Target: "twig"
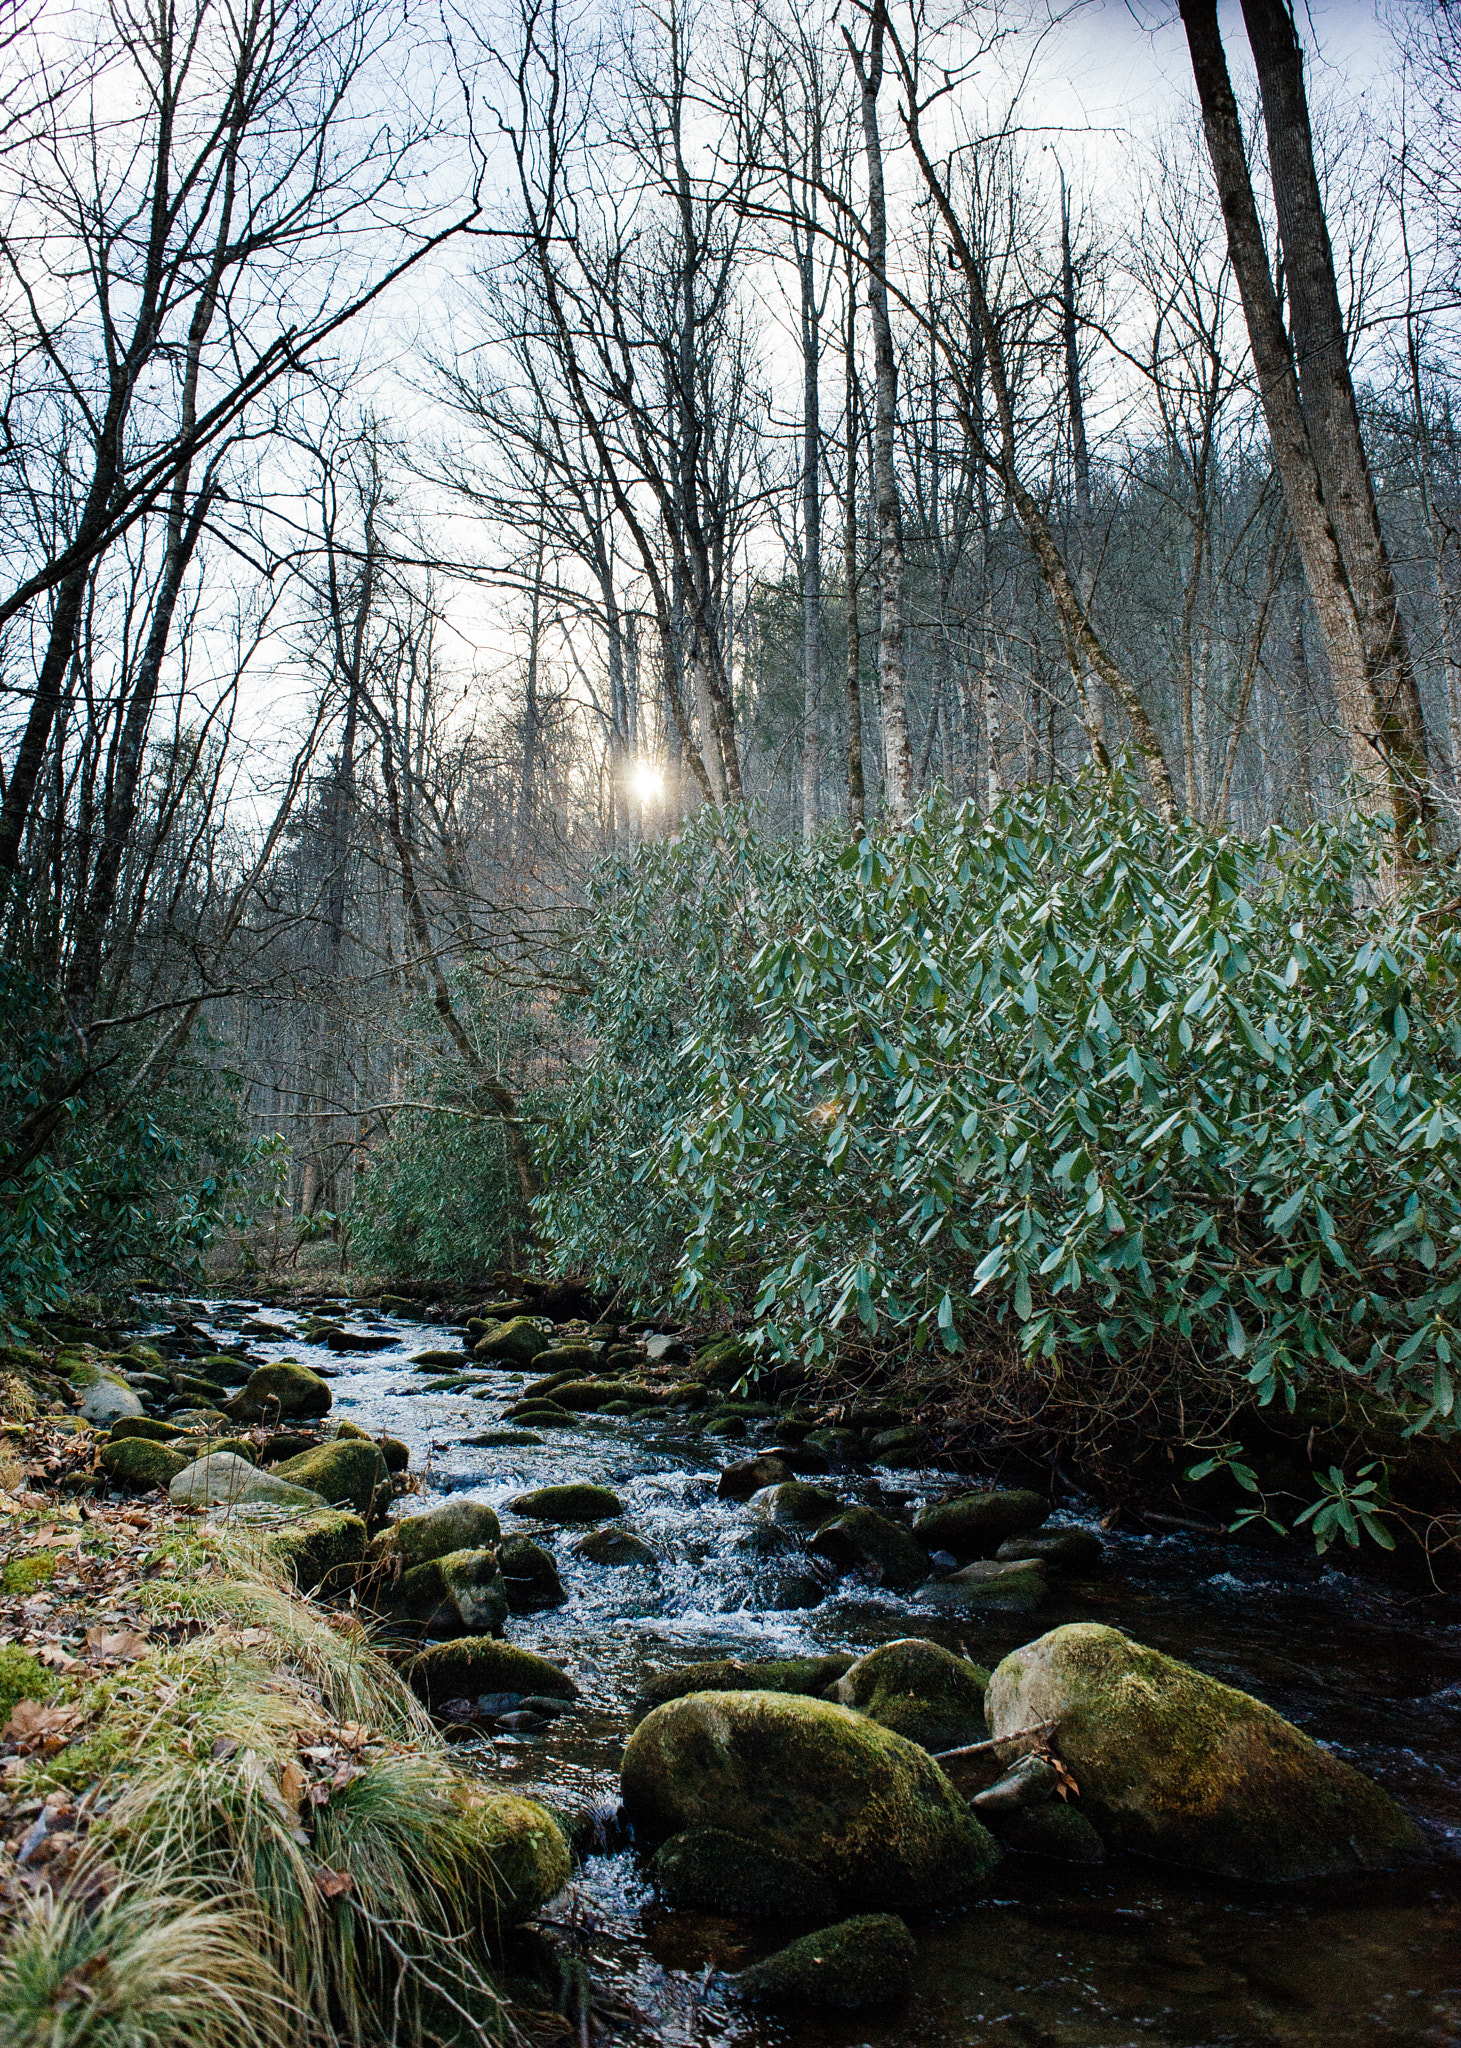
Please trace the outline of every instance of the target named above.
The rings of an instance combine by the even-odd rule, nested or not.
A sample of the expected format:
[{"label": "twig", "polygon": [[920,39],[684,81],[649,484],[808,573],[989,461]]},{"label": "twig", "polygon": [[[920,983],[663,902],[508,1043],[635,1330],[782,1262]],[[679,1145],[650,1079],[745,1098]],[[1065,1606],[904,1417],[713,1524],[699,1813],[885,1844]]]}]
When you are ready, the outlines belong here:
[{"label": "twig", "polygon": [[970,1745],[933,1753],[936,1761],[956,1760],[991,1751],[1010,1743],[1022,1740],[1030,1736],[1040,1734],[1056,1726],[1058,1716],[1001,1737],[992,1738]]}]

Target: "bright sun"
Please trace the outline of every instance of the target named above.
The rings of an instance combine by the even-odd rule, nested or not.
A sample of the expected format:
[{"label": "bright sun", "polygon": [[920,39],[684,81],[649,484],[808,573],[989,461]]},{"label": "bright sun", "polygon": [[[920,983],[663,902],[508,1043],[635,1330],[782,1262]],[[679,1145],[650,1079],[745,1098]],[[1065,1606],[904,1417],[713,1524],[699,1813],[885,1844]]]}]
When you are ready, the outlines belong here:
[{"label": "bright sun", "polygon": [[660,770],[648,762],[638,762],[633,767],[630,774],[631,787],[635,796],[642,805],[653,803],[659,799],[663,792],[663,776]]}]

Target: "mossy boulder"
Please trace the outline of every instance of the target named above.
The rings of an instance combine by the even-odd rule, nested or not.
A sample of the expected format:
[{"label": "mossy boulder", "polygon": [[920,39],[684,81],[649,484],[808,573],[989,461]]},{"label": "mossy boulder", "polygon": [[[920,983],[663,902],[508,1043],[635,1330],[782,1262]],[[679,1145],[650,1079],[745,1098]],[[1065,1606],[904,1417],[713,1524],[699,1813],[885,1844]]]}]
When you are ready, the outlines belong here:
[{"label": "mossy boulder", "polygon": [[874,1584],[906,1590],[929,1578],[930,1568],[927,1556],[904,1528],[871,1508],[853,1506],[823,1522],[811,1540],[810,1548],[843,1572],[858,1570]]},{"label": "mossy boulder", "polygon": [[565,1605],[568,1596],[562,1584],[555,1561],[549,1552],[526,1537],[511,1536],[501,1541],[498,1550],[499,1563],[504,1579],[511,1612],[516,1615],[532,1614]]},{"label": "mossy boulder", "polygon": [[523,1424],[541,1427],[547,1426],[561,1428],[574,1426],[575,1418],[554,1402],[546,1400],[534,1400],[523,1402],[504,1410],[504,1420],[516,1424]]},{"label": "mossy boulder", "polygon": [[695,1355],[696,1370],[702,1379],[721,1385],[732,1385],[739,1381],[756,1362],[756,1355],[750,1344],[741,1338],[729,1337],[701,1348]]},{"label": "mossy boulder", "polygon": [[623,1383],[612,1379],[572,1379],[556,1382],[550,1398],[559,1406],[570,1412],[593,1412],[601,1409],[607,1403],[623,1396]]},{"label": "mossy boulder", "polygon": [[286,1360],[263,1365],[255,1369],[239,1392],[228,1405],[228,1413],[236,1420],[249,1422],[324,1416],[332,1407],[332,1392],[325,1380],[305,1366]]},{"label": "mossy boulder", "polygon": [[365,1557],[366,1523],[360,1516],[329,1507],[298,1515],[282,1527],[269,1531],[262,1542],[266,1556],[282,1568],[301,1591],[338,1590],[353,1577]]},{"label": "mossy boulder", "polygon": [[573,1546],[575,1556],[595,1564],[612,1568],[655,1567],[658,1562],[657,1555],[651,1545],[642,1538],[622,1528],[597,1528],[579,1539]]},{"label": "mossy boulder", "polygon": [[745,1501],[760,1491],[780,1485],[793,1477],[790,1467],[781,1459],[769,1454],[734,1461],[721,1470],[717,1488],[718,1498]]},{"label": "mossy boulder", "polygon": [[251,1368],[247,1361],[233,1354],[215,1353],[200,1357],[195,1363],[197,1373],[203,1378],[219,1387],[240,1386],[246,1383],[251,1373]]},{"label": "mossy boulder", "polygon": [[914,1533],[927,1549],[946,1551],[960,1561],[992,1556],[1002,1541],[1040,1526],[1049,1517],[1049,1502],[1039,1494],[1027,1489],[1001,1489],[965,1493],[925,1507],[914,1520]]},{"label": "mossy boulder", "polygon": [[687,1910],[752,1917],[816,1920],[832,1917],[838,1908],[833,1887],[807,1866],[758,1842],[709,1827],[685,1831],[660,1845],[651,1862],[651,1876],[658,1893],[669,1906]]},{"label": "mossy boulder", "polygon": [[331,1506],[346,1508],[370,1522],[382,1515],[391,1498],[390,1476],[380,1449],[368,1438],[339,1437],[274,1465],[274,1475],[315,1492]]},{"label": "mossy boulder", "polygon": [[780,2006],[803,2006],[835,2010],[854,2010],[903,2002],[911,1993],[917,1956],[916,1945],[903,1920],[891,1915],[862,1915],[801,1938],[730,1979],[731,1986],[744,1998]]},{"label": "mossy boulder", "polygon": [[1422,1850],[1422,1836],[1385,1792],[1262,1703],[1106,1626],[1075,1623],[1055,1630],[1003,1659],[989,1683],[985,1711],[994,1736],[1011,1736],[1049,1721],[1053,1745],[1080,1785],[1082,1808],[1107,1844],[1224,1877],[1264,1881],[1305,1879],[1394,1866]]},{"label": "mossy boulder", "polygon": [[488,1549],[499,1544],[501,1533],[498,1517],[490,1506],[461,1499],[417,1516],[403,1517],[374,1538],[369,1551],[372,1561],[398,1559],[405,1570],[460,1550]]},{"label": "mossy boulder", "polygon": [[242,1506],[313,1510],[329,1505],[320,1495],[269,1472],[263,1472],[243,1458],[232,1452],[210,1452],[186,1465],[169,1482],[169,1496],[174,1505],[211,1506]]},{"label": "mossy boulder", "polygon": [[1104,1546],[1095,1531],[1081,1528],[1039,1529],[1007,1539],[998,1546],[996,1562],[1036,1560],[1049,1572],[1078,1578],[1099,1571],[1104,1559]]},{"label": "mossy boulder", "polygon": [[541,1372],[551,1374],[561,1373],[582,1375],[598,1366],[604,1354],[604,1347],[599,1343],[585,1340],[550,1343],[534,1360]]},{"label": "mossy boulder", "polygon": [[586,1483],[570,1483],[536,1489],[515,1497],[507,1504],[513,1512],[529,1519],[557,1523],[593,1522],[617,1517],[625,1511],[618,1495],[608,1488]]},{"label": "mossy boulder", "polygon": [[1078,1807],[1055,1798],[988,1820],[1003,1848],[1059,1861],[1094,1866],[1106,1861],[1106,1849],[1098,1830]]},{"label": "mossy boulder", "polygon": [[166,1421],[139,1415],[119,1417],[110,1427],[109,1438],[111,1442],[118,1442],[129,1437],[142,1439],[159,1444],[180,1441],[181,1435],[175,1425]]},{"label": "mossy boulder", "polygon": [[473,1346],[473,1356],[481,1360],[509,1362],[514,1365],[527,1366],[549,1347],[550,1341],[534,1323],[523,1317],[516,1317],[482,1336]]},{"label": "mossy boulder", "polygon": [[434,1348],[411,1354],[408,1362],[415,1367],[435,1370],[461,1367],[467,1362],[468,1353],[460,1349],[452,1350],[440,1348]]},{"label": "mossy boulder", "polygon": [[957,1614],[993,1609],[1016,1612],[1032,1612],[1047,1596],[1049,1590],[1043,1562],[1037,1559],[999,1561],[980,1559],[943,1578],[927,1590],[927,1598],[940,1610]]},{"label": "mossy boulder", "polygon": [[621,1781],[626,1814],[645,1839],[656,1841],[694,1828],[714,1827],[765,1846],[809,1868],[833,1888],[844,1907],[932,1901],[976,1885],[998,1860],[998,1848],[926,1751],[846,1708],[821,1700],[760,1691],[692,1693],[654,1709],[636,1728],[624,1752]]},{"label": "mossy boulder", "polygon": [[460,1549],[413,1566],[382,1590],[379,1597],[382,1608],[396,1619],[413,1624],[428,1633],[451,1636],[500,1634],[511,1611],[496,1549]]},{"label": "mossy boulder", "polygon": [[552,1815],[538,1802],[513,1794],[490,1792],[474,1786],[464,1795],[459,1834],[474,1893],[472,1918],[491,1933],[498,1933],[530,1917],[564,1888],[572,1874],[569,1845]]},{"label": "mossy boulder", "polygon": [[828,1690],[827,1697],[858,1711],[931,1752],[963,1746],[985,1739],[984,1694],[989,1672],[929,1641],[912,1637],[883,1644],[860,1658]]},{"label": "mossy boulder", "polygon": [[756,1515],[773,1526],[795,1532],[811,1533],[839,1510],[840,1504],[835,1495],[825,1489],[793,1480],[766,1487],[751,1496],[749,1504]]},{"label": "mossy boulder", "polygon": [[748,1435],[746,1420],[740,1415],[732,1413],[711,1416],[705,1423],[704,1432],[706,1436],[721,1440],[742,1440]]},{"label": "mossy boulder", "polygon": [[401,1440],[383,1434],[376,1437],[347,1420],[342,1420],[337,1424],[335,1434],[337,1438],[374,1443],[380,1452],[389,1474],[395,1475],[408,1469],[410,1461],[410,1447]]},{"label": "mossy boulder", "polygon": [[133,1490],[148,1491],[167,1487],[173,1478],[192,1461],[190,1456],[182,1454],[163,1443],[136,1436],[114,1439],[104,1445],[100,1454],[101,1468],[114,1483]]},{"label": "mossy boulder", "polygon": [[120,1375],[106,1370],[88,1357],[62,1353],[57,1360],[58,1368],[66,1358],[66,1375],[76,1393],[78,1412],[85,1421],[97,1427],[110,1425],[121,1419],[141,1417],[144,1411],[142,1401],[138,1394]]},{"label": "mossy boulder", "polygon": [[572,1700],[578,1697],[578,1688],[571,1676],[549,1660],[518,1646],[481,1637],[445,1641],[421,1652],[406,1665],[404,1674],[415,1692],[432,1707],[447,1700],[505,1693]]},{"label": "mossy boulder", "polygon": [[783,1694],[819,1697],[857,1661],[849,1653],[832,1653],[824,1655],[772,1660],[744,1660],[730,1658],[702,1661],[655,1673],[642,1687],[639,1703],[641,1712],[696,1692],[759,1690]]}]

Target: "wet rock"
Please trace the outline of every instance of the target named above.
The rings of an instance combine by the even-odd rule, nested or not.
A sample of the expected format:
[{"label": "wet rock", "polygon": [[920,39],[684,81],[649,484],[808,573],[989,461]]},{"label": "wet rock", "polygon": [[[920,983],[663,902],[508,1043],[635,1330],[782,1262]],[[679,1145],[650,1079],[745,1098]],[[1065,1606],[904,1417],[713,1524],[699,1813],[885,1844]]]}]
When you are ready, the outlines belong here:
[{"label": "wet rock", "polygon": [[525,1429],[506,1428],[481,1432],[461,1439],[464,1444],[472,1447],[491,1448],[526,1447],[541,1446],[546,1439]]},{"label": "wet rock", "polygon": [[460,1550],[483,1550],[499,1545],[501,1534],[499,1519],[490,1505],[461,1500],[422,1514],[402,1518],[376,1536],[369,1549],[372,1562],[399,1559],[404,1570]]},{"label": "wet rock", "polygon": [[480,1695],[509,1692],[519,1697],[535,1694],[567,1700],[578,1698],[578,1686],[566,1672],[543,1657],[514,1645],[481,1637],[443,1642],[419,1653],[405,1666],[405,1675],[413,1690],[433,1708],[449,1698],[477,1699]]},{"label": "wet rock", "polygon": [[70,1363],[67,1376],[78,1395],[77,1409],[82,1418],[94,1426],[109,1425],[121,1419],[143,1416],[143,1403],[137,1392],[118,1375],[105,1371],[89,1359],[80,1358]]},{"label": "wet rock", "polygon": [[701,1378],[720,1385],[732,1385],[739,1381],[754,1364],[756,1356],[751,1346],[743,1339],[731,1337],[703,1347],[695,1354],[695,1366]]},{"label": "wet rock", "polygon": [[180,1433],[173,1423],[138,1415],[119,1417],[111,1426],[109,1432],[110,1441],[117,1442],[129,1436],[161,1444],[180,1440]]},{"label": "wet rock", "polygon": [[531,1614],[564,1605],[568,1598],[552,1555],[527,1537],[512,1536],[503,1540],[497,1549],[511,1612],[516,1615]]},{"label": "wet rock", "polygon": [[763,1455],[736,1461],[723,1468],[718,1483],[718,1497],[724,1499],[747,1500],[760,1490],[778,1486],[790,1480],[793,1476],[788,1466],[780,1459]]},{"label": "wet rock", "polygon": [[726,1440],[735,1440],[744,1439],[747,1434],[747,1424],[743,1417],[733,1414],[712,1416],[705,1424],[705,1434],[711,1437]]},{"label": "wet rock", "polygon": [[446,1369],[463,1366],[468,1355],[461,1350],[438,1349],[425,1350],[411,1355],[409,1362],[414,1366],[425,1369]]},{"label": "wet rock", "polygon": [[1106,1861],[1106,1848],[1098,1831],[1079,1809],[1056,1798],[987,1821],[1005,1849],[1075,1864],[1098,1865]]},{"label": "wet rock", "polygon": [[774,1579],[766,1597],[766,1606],[775,1611],[799,1611],[820,1605],[827,1595],[827,1587],[810,1572],[792,1571],[780,1575]]},{"label": "wet rock", "polygon": [[551,1814],[536,1801],[467,1784],[462,1791],[462,1824],[458,1831],[463,1847],[463,1876],[473,1893],[468,1918],[493,1934],[529,1918],[565,1887],[572,1873],[568,1843]]},{"label": "wet rock", "polygon": [[509,1361],[516,1365],[527,1366],[549,1347],[549,1340],[533,1322],[519,1316],[502,1324],[499,1328],[481,1337],[474,1346],[473,1354],[477,1359]]},{"label": "wet rock", "polygon": [[554,1402],[543,1400],[534,1400],[520,1403],[504,1411],[504,1420],[515,1423],[560,1427],[573,1426],[575,1418]]},{"label": "wet rock", "polygon": [[540,1488],[515,1497],[507,1503],[511,1510],[525,1518],[558,1523],[592,1522],[618,1517],[625,1511],[619,1496],[608,1488],[585,1483],[571,1483]]},{"label": "wet rock", "polygon": [[1009,1538],[1000,1544],[995,1554],[999,1561],[1039,1560],[1050,1572],[1078,1577],[1099,1569],[1104,1559],[1104,1549],[1100,1537],[1092,1531],[1078,1528],[1063,1528],[1054,1530],[1045,1529]]},{"label": "wet rock", "polygon": [[265,1555],[283,1569],[301,1591],[336,1590],[354,1575],[365,1557],[366,1525],[361,1516],[332,1509],[324,1509],[298,1515],[283,1527],[268,1532],[262,1541]]},{"label": "wet rock", "polygon": [[827,1697],[863,1713],[898,1734],[932,1752],[981,1741],[986,1735],[983,1701],[989,1673],[927,1640],[914,1638],[885,1643],[862,1657],[828,1690]]},{"label": "wet rock", "polygon": [[925,1596],[940,1610],[956,1613],[998,1608],[1018,1612],[1032,1611],[1046,1599],[1049,1590],[1042,1562],[1035,1560],[979,1560],[930,1585]]},{"label": "wet rock", "polygon": [[574,1555],[592,1563],[615,1568],[642,1567],[657,1567],[657,1555],[651,1545],[638,1536],[624,1529],[600,1528],[579,1539],[573,1546]]},{"label": "wet rock", "polygon": [[818,1697],[853,1665],[855,1659],[845,1652],[820,1656],[772,1660],[744,1660],[729,1658],[704,1661],[656,1673],[642,1687],[639,1704],[641,1712],[692,1693],[715,1691],[758,1691]]},{"label": "wet rock", "polygon": [[811,1868],[760,1843],[707,1826],[674,1836],[658,1847],[649,1870],[659,1896],[670,1906],[685,1910],[763,1918],[824,1919],[836,1914],[837,1902],[833,1888]]},{"label": "wet rock", "polygon": [[804,2006],[835,2010],[852,2010],[901,2002],[911,1994],[917,1951],[912,1937],[902,1920],[890,1915],[865,1915],[828,1927],[795,1942],[730,1979],[731,1986],[744,1998],[780,2006]]},{"label": "wet rock", "polygon": [[1041,1495],[1021,1488],[966,1493],[924,1508],[914,1520],[914,1532],[927,1549],[942,1549],[962,1560],[992,1556],[1004,1539],[1033,1530],[1046,1520],[1050,1504]]},{"label": "wet rock", "polygon": [[332,1507],[347,1508],[371,1523],[384,1514],[391,1500],[390,1476],[382,1453],[371,1439],[339,1438],[276,1464],[273,1469],[276,1476],[316,1493]]},{"label": "wet rock", "polygon": [[582,1376],[574,1370],[561,1370],[551,1372],[534,1380],[521,1391],[523,1400],[550,1399],[558,1386],[567,1384]]},{"label": "wet rock", "polygon": [[863,1440],[860,1432],[848,1429],[829,1427],[811,1431],[804,1440],[804,1444],[822,1452],[836,1463],[848,1463],[860,1461],[863,1453]]},{"label": "wet rock", "polygon": [[562,1373],[569,1376],[581,1376],[593,1372],[603,1359],[604,1347],[599,1343],[587,1341],[570,1341],[551,1344],[534,1360],[540,1371],[550,1375]]},{"label": "wet rock", "polygon": [[500,1635],[510,1611],[507,1592],[495,1549],[457,1550],[410,1568],[397,1580],[383,1588],[378,1597],[383,1611],[432,1633],[453,1635]]},{"label": "wet rock", "polygon": [[824,1489],[791,1480],[763,1488],[750,1497],[750,1506],[757,1515],[776,1527],[792,1531],[810,1533],[838,1511],[840,1504],[835,1495]]},{"label": "wet rock", "polygon": [[1046,1802],[1056,1797],[1060,1783],[1060,1776],[1050,1758],[1039,1752],[1030,1752],[1020,1758],[993,1783],[985,1787],[970,1799],[971,1806],[987,1824],[992,1825],[995,1817],[1009,1815],[1028,1807]]},{"label": "wet rock", "polygon": [[621,1397],[623,1392],[622,1383],[614,1380],[561,1380],[554,1389],[551,1398],[560,1408],[576,1413],[593,1412],[602,1409],[605,1403]]},{"label": "wet rock", "polygon": [[228,1405],[227,1413],[238,1421],[267,1421],[281,1418],[317,1417],[328,1413],[332,1405],[332,1393],[326,1382],[310,1369],[291,1361],[281,1361],[255,1368],[239,1393]]},{"label": "wet rock", "polygon": [[874,1906],[948,1897],[977,1883],[997,1861],[997,1847],[926,1752],[851,1710],[820,1700],[761,1691],[695,1693],[655,1708],[637,1727],[624,1752],[621,1782],[628,1817],[649,1841],[701,1827],[722,1828],[805,1864],[833,1887],[843,1905]]},{"label": "wet rock", "polygon": [[778,1423],[777,1434],[779,1440],[768,1448],[768,1454],[778,1457],[799,1477],[820,1476],[831,1471],[831,1461],[826,1454],[799,1441],[794,1443],[781,1440],[783,1436],[782,1425]]},{"label": "wet rock", "polygon": [[230,1353],[207,1353],[196,1361],[198,1373],[207,1381],[223,1388],[243,1386],[249,1378],[252,1368],[246,1359]]},{"label": "wet rock", "polygon": [[820,1525],[809,1547],[842,1571],[860,1570],[874,1584],[906,1589],[919,1584],[929,1576],[928,1559],[906,1530],[888,1518],[865,1506],[847,1509]]},{"label": "wet rock", "polygon": [[190,1456],[182,1454],[163,1443],[134,1435],[115,1439],[102,1448],[100,1459],[102,1469],[114,1483],[132,1490],[149,1491],[167,1487],[172,1479],[191,1462]]},{"label": "wet rock", "polygon": [[227,1452],[212,1452],[192,1462],[176,1473],[169,1483],[169,1496],[174,1505],[217,1506],[249,1505],[316,1510],[328,1505],[319,1494],[256,1468],[240,1456]]},{"label": "wet rock", "polygon": [[891,1467],[920,1465],[927,1456],[930,1440],[928,1431],[919,1425],[901,1425],[896,1427],[873,1431],[866,1440],[866,1451],[871,1462]]},{"label": "wet rock", "polygon": [[1386,1793],[1263,1704],[1103,1625],[1077,1624],[1059,1628],[1006,1657],[992,1677],[985,1706],[993,1735],[1012,1736],[1046,1721],[1054,1724],[1049,1739],[1080,1785],[1082,1807],[1107,1845],[1222,1876],[1263,1881],[1301,1879],[1390,1867],[1418,1853],[1423,1839]]},{"label": "wet rock", "polygon": [[377,1333],[333,1327],[324,1332],[323,1341],[331,1351],[343,1356],[363,1356],[392,1348],[400,1341],[393,1333]]}]

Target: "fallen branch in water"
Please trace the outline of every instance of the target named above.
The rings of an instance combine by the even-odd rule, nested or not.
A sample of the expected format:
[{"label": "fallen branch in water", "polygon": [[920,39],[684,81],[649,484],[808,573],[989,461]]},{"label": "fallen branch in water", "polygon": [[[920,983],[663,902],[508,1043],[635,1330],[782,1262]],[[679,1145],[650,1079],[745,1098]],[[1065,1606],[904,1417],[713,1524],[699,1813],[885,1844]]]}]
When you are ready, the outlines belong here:
[{"label": "fallen branch in water", "polygon": [[1030,1736],[1042,1734],[1057,1725],[1057,1720],[1053,1718],[1001,1737],[992,1738],[970,1745],[933,1753],[936,1761],[956,1760],[992,1751],[1009,1743],[1017,1742]]}]

